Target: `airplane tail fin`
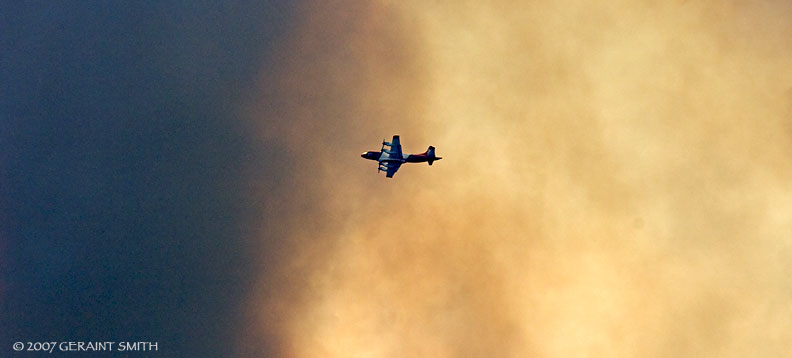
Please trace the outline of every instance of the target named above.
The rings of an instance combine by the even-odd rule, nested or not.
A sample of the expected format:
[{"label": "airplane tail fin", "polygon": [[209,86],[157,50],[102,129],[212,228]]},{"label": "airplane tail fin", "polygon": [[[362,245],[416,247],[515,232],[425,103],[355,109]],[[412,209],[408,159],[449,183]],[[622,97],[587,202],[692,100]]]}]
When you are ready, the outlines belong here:
[{"label": "airplane tail fin", "polygon": [[435,160],[438,160],[443,158],[441,157],[436,157],[435,152],[435,147],[431,146],[430,145],[428,149],[425,153],[425,155],[431,159],[428,160],[428,164],[431,166]]}]

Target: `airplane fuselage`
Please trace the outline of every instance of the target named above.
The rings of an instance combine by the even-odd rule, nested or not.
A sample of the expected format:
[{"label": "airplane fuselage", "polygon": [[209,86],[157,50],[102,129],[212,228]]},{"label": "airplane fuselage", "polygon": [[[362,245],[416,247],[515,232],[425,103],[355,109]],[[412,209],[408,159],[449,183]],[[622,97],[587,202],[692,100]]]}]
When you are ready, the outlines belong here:
[{"label": "airplane fuselage", "polygon": [[427,162],[431,166],[433,162],[443,158],[435,156],[435,148],[430,145],[426,152],[418,154],[403,154],[401,147],[399,135],[394,135],[390,142],[383,140],[381,151],[368,151],[361,154],[361,158],[378,161],[378,172],[385,171],[387,178],[391,178],[403,163],[416,163]]},{"label": "airplane fuselage", "polygon": [[369,151],[362,154],[361,157],[366,159],[384,162],[393,161],[391,162],[412,163],[419,163],[426,162],[441,159],[436,157],[427,155],[426,153],[418,154],[403,154],[402,158],[392,157],[386,152],[378,151]]}]

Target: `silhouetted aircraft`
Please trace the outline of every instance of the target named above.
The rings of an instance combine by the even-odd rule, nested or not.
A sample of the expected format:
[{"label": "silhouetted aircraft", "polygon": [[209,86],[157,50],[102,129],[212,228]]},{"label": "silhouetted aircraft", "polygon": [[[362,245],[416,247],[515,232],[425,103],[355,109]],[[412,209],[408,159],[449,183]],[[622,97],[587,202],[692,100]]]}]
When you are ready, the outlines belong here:
[{"label": "silhouetted aircraft", "polygon": [[385,171],[387,179],[392,177],[403,163],[414,163],[427,162],[430,166],[435,161],[443,158],[435,156],[435,147],[429,146],[426,152],[419,154],[412,154],[404,155],[401,148],[399,135],[394,135],[391,143],[383,140],[381,151],[368,151],[363,153],[361,157],[366,159],[375,160],[379,162],[378,172]]}]

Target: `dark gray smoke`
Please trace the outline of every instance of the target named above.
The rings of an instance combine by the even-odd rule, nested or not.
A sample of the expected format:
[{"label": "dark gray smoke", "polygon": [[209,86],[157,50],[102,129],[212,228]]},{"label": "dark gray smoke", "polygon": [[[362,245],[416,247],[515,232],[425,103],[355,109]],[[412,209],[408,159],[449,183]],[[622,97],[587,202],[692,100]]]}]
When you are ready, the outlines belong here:
[{"label": "dark gray smoke", "polygon": [[6,3],[0,13],[0,133],[0,201],[3,207],[0,224],[0,342],[5,356],[14,341],[153,341],[164,356],[227,356],[235,353],[237,329],[243,322],[242,300],[251,281],[254,254],[261,248],[244,228],[252,214],[258,219],[262,204],[250,201],[247,179],[256,167],[258,181],[277,187],[289,174],[289,152],[278,144],[257,145],[239,111],[252,93],[262,65],[274,60],[272,50],[291,24],[293,6],[279,2],[162,2],[153,5],[125,2],[73,5],[50,2],[45,5]]}]

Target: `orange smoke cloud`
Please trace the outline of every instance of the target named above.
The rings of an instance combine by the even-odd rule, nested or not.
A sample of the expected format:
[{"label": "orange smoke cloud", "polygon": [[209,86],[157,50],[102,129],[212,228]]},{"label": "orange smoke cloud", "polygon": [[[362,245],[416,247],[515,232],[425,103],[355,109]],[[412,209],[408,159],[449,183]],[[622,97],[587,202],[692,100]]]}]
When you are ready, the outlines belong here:
[{"label": "orange smoke cloud", "polygon": [[[714,2],[657,4],[626,1],[603,5],[573,0],[516,5],[511,2],[370,2],[343,8],[317,1],[304,8],[304,22],[293,31],[280,57],[278,75],[261,81],[267,99],[251,107],[251,118],[260,124],[263,141],[283,141],[296,158],[288,194],[268,193],[284,208],[261,223],[262,237],[277,229],[282,246],[262,255],[270,261],[250,299],[251,323],[242,335],[245,353],[296,357],[403,356],[782,356],[792,353],[792,220],[790,116],[792,112],[792,47],[786,39],[792,28],[790,6],[779,3],[723,5]],[[445,159],[433,166],[405,165],[391,181],[375,174],[376,165],[358,158],[359,151],[377,149],[380,138],[400,133],[405,152],[421,152],[431,143]]]}]

